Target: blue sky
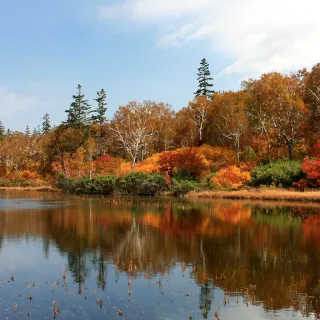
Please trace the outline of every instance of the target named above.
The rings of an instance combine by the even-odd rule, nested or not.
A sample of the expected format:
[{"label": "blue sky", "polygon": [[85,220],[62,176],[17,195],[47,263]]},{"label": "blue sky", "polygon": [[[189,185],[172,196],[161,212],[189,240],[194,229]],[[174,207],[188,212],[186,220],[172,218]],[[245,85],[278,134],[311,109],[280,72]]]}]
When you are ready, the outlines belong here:
[{"label": "blue sky", "polygon": [[57,0],[53,1],[33,0],[0,0],[0,119],[7,128],[23,130],[27,124],[31,127],[41,124],[44,113],[49,112],[53,125],[65,120],[64,110],[68,108],[78,83],[82,84],[88,99],[92,100],[97,90],[104,88],[108,94],[109,119],[119,105],[123,105],[132,100],[154,100],[168,102],[177,110],[188,104],[197,88],[196,74],[201,58],[206,57],[213,75],[216,90],[238,89],[242,79],[275,70],[284,71],[292,70],[303,66],[310,67],[320,60],[320,23],[316,13],[320,10],[319,0],[305,0],[302,6],[299,0],[99,0]]}]

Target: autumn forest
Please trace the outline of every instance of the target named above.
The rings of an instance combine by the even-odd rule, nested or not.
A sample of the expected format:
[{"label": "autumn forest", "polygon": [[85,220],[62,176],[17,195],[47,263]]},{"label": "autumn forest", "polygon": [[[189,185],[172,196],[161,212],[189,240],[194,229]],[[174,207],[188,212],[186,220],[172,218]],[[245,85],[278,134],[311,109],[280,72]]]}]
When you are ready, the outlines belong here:
[{"label": "autumn forest", "polygon": [[262,75],[257,79],[244,80],[239,91],[214,91],[214,80],[211,76],[208,62],[203,58],[198,71],[198,88],[188,105],[177,111],[165,102],[146,101],[140,102],[132,101],[118,108],[111,119],[106,119],[107,103],[107,92],[103,89],[99,90],[93,102],[87,100],[81,84],[77,87],[64,121],[58,126],[51,126],[49,113],[44,114],[42,125],[33,129],[27,126],[25,132],[12,131],[0,123],[0,187],[56,185],[71,193],[154,195],[169,191],[174,195],[183,195],[192,190],[234,190],[246,187],[272,186],[302,190],[319,188],[320,181],[320,64],[315,65],[311,70],[304,69],[288,74],[274,72]]}]

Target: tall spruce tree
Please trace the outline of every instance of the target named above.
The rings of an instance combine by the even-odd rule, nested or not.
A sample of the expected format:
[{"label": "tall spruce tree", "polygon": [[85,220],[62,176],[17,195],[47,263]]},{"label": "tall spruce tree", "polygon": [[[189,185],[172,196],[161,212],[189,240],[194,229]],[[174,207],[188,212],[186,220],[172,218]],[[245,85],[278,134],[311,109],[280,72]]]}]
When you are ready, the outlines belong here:
[{"label": "tall spruce tree", "polygon": [[93,111],[95,113],[92,117],[92,123],[97,124],[99,125],[99,129],[97,133],[97,139],[99,156],[103,155],[103,138],[105,134],[104,130],[103,129],[103,125],[106,121],[106,113],[107,107],[106,109],[107,104],[106,99],[107,95],[104,89],[101,89],[101,90],[97,92],[97,97],[98,98],[94,99],[98,104],[97,108]]},{"label": "tall spruce tree", "polygon": [[4,137],[6,133],[4,126],[1,120],[0,122],[0,139],[1,141]]},{"label": "tall spruce tree", "polygon": [[103,89],[100,90],[102,91],[98,91],[97,94],[97,98],[93,100],[97,101],[98,105],[96,109],[92,111],[94,114],[92,117],[92,121],[93,123],[102,125],[106,120],[106,116],[105,116],[107,108],[106,109],[107,104],[106,99],[107,96],[105,90]]},{"label": "tall spruce tree", "polygon": [[1,120],[0,122],[0,135],[5,135],[5,129],[3,124]]},{"label": "tall spruce tree", "polygon": [[30,136],[31,132],[29,127],[27,124],[25,131],[25,136]]},{"label": "tall spruce tree", "polygon": [[199,67],[197,75],[198,75],[198,79],[199,83],[197,92],[195,92],[195,96],[205,96],[209,99],[213,97],[214,92],[216,91],[212,90],[213,84],[209,82],[214,80],[213,79],[209,69],[209,65],[205,58],[203,58],[200,63],[200,67]]},{"label": "tall spruce tree", "polygon": [[45,113],[44,118],[43,116],[42,130],[41,130],[43,134],[47,134],[50,133],[51,130],[50,117],[48,113]]},{"label": "tall spruce tree", "polygon": [[87,125],[89,121],[89,114],[91,113],[90,109],[90,105],[87,100],[85,100],[84,95],[82,92],[82,86],[78,83],[77,90],[77,95],[73,95],[74,100],[71,104],[70,108],[65,111],[66,112],[68,116],[66,124],[71,127],[78,128],[82,127]]}]

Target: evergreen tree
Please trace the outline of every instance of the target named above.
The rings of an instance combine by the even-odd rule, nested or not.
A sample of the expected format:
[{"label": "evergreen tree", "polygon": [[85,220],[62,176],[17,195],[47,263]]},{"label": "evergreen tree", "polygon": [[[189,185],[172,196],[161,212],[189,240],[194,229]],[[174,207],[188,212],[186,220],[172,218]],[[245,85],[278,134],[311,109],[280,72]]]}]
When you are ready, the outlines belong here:
[{"label": "evergreen tree", "polygon": [[92,122],[98,124],[102,125],[106,120],[106,116],[105,116],[107,108],[106,109],[107,104],[106,99],[107,96],[105,90],[103,89],[100,90],[102,91],[98,91],[97,94],[97,98],[93,100],[97,101],[98,104],[97,109],[93,110],[94,114],[95,113],[92,117]]},{"label": "evergreen tree", "polygon": [[2,122],[0,120],[0,139],[1,141],[4,137],[6,132]]},{"label": "evergreen tree", "polygon": [[36,127],[34,127],[32,134],[34,136],[42,135],[41,134],[41,129],[39,125]]},{"label": "evergreen tree", "polygon": [[98,104],[97,108],[92,112],[96,113],[92,116],[92,122],[95,124],[99,124],[99,129],[97,133],[98,142],[98,153],[100,157],[104,152],[103,151],[103,138],[105,134],[104,130],[103,129],[103,125],[106,121],[106,117],[105,114],[107,109],[106,106],[107,106],[106,99],[106,93],[104,89],[100,89],[102,90],[97,92],[97,97],[98,98],[94,99]]},{"label": "evergreen tree", "polygon": [[212,98],[215,91],[211,89],[213,86],[213,84],[208,82],[213,80],[214,79],[210,77],[211,75],[209,68],[209,65],[205,58],[203,58],[200,63],[200,67],[198,70],[198,74],[197,72],[199,84],[197,92],[194,94],[198,97],[199,96],[205,96],[209,99]]},{"label": "evergreen tree", "polygon": [[48,113],[45,113],[44,117],[43,118],[42,128],[41,132],[44,134],[46,134],[50,133],[51,130],[50,117]]},{"label": "evergreen tree", "polygon": [[27,124],[25,131],[25,136],[30,136],[31,133],[30,130],[29,126]]},{"label": "evergreen tree", "polygon": [[68,115],[67,121],[66,124],[71,127],[78,128],[82,127],[87,125],[89,120],[88,116],[91,112],[90,110],[90,106],[87,99],[86,101],[84,98],[84,94],[82,92],[82,86],[78,83],[77,90],[77,95],[73,95],[74,100],[71,104],[70,108],[69,109],[65,111]]}]

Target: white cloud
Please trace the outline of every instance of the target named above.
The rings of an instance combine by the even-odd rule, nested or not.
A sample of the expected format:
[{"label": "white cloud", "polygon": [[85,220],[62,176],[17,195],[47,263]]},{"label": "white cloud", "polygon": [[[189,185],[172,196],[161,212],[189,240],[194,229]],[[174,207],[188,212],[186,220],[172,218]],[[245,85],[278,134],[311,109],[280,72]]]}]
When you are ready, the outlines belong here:
[{"label": "white cloud", "polygon": [[100,9],[100,18],[107,19],[115,18],[143,22],[146,28],[150,26],[156,27],[160,35],[159,44],[168,46],[185,44],[192,41],[207,40],[214,50],[226,55],[234,61],[223,70],[222,74],[235,73],[253,75],[274,70],[285,71],[303,66],[311,67],[320,60],[320,20],[318,16],[320,9],[320,0],[180,0],[125,0],[120,4],[113,6],[106,6]]},{"label": "white cloud", "polygon": [[100,8],[100,12],[99,14],[101,18],[114,18],[126,16],[132,19],[137,19],[147,21],[152,21],[173,18],[182,17],[186,15],[193,15],[197,12],[201,12],[204,8],[212,6],[212,0],[127,0],[119,4],[111,6],[107,6]]},{"label": "white cloud", "polygon": [[11,91],[7,88],[2,86],[0,86],[0,116],[5,117],[3,116],[13,115],[17,112],[24,109],[28,109],[33,107],[38,103],[37,99],[31,97],[19,95]]}]

